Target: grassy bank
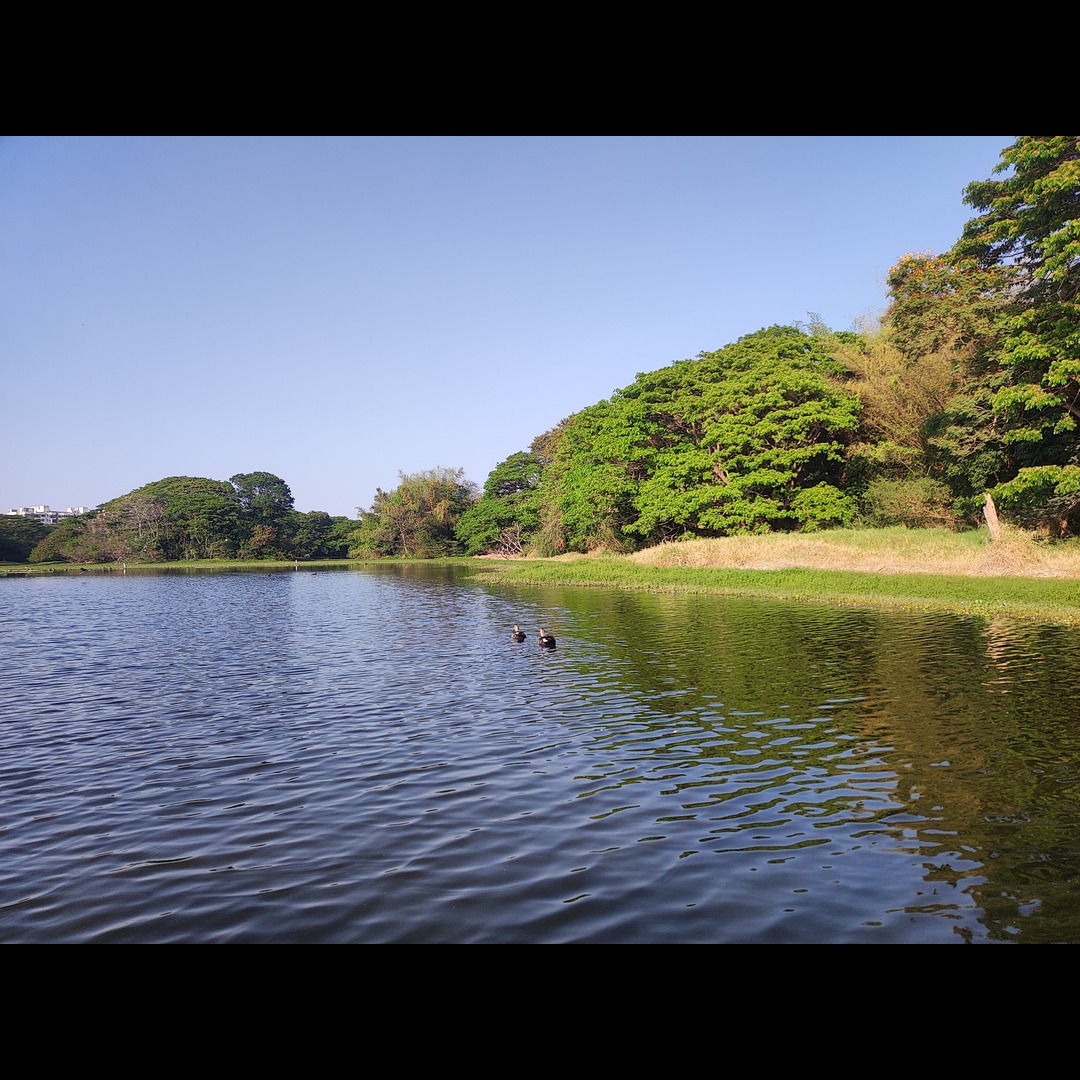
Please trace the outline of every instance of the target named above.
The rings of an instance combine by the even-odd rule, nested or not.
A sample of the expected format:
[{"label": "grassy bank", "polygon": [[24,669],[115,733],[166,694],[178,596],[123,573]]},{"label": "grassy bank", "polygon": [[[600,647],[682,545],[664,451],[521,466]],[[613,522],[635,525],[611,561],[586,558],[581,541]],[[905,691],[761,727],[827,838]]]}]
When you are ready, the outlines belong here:
[{"label": "grassy bank", "polygon": [[946,530],[897,529],[837,530],[823,533],[728,538],[662,545],[628,556],[603,555],[503,563],[489,572],[507,584],[593,586],[754,596],[924,610],[936,609],[996,616],[1004,615],[1080,627],[1080,540],[1051,545],[1010,529],[994,544],[985,531],[956,534]]}]

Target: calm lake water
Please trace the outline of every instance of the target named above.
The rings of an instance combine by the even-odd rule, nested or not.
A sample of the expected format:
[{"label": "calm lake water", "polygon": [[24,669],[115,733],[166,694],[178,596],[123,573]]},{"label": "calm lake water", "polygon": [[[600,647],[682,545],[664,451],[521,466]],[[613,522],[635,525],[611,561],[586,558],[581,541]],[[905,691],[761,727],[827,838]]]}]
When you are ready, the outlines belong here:
[{"label": "calm lake water", "polygon": [[[1080,943],[1080,633],[1071,628],[943,614],[881,612],[820,604],[579,589],[524,589],[478,583],[456,569],[391,566],[372,569],[34,576],[0,579],[0,942],[13,943]],[[557,636],[556,650],[537,648],[539,626]],[[515,622],[529,633],[523,645],[509,640]]]}]

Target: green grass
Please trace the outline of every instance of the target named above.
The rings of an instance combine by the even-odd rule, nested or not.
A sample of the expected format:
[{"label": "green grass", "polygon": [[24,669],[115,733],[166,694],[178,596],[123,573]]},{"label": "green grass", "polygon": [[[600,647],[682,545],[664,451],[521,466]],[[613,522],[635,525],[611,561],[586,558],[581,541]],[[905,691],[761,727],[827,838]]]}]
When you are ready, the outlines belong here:
[{"label": "green grass", "polygon": [[502,564],[482,576],[507,584],[621,588],[651,591],[753,596],[777,599],[808,600],[918,610],[945,610],[994,616],[1005,615],[1068,625],[1080,625],[1080,580],[1006,577],[978,577],[937,574],[891,574],[792,567],[772,570],[713,568],[674,568],[636,565],[625,558],[607,556],[568,561],[526,561]]}]

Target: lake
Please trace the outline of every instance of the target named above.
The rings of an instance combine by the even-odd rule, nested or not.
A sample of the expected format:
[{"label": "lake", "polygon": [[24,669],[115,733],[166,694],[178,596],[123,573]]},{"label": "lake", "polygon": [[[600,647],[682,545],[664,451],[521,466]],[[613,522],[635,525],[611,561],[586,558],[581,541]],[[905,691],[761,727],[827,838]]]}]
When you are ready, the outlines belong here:
[{"label": "lake", "polygon": [[[396,564],[361,568],[33,575],[0,579],[0,940],[4,943],[388,943],[539,944],[1080,943],[1080,632],[1071,628],[1012,620],[751,599],[479,583],[459,568]],[[552,651],[536,645],[541,625],[558,639]],[[515,622],[528,633],[521,645],[509,638]]]}]

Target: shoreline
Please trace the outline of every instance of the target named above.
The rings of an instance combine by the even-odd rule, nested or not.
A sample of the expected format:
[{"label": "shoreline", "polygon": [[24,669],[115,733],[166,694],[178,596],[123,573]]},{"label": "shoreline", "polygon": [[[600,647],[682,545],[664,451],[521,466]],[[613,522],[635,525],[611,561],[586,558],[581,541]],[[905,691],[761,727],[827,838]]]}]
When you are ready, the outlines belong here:
[{"label": "shoreline", "polygon": [[566,554],[543,559],[524,556],[478,556],[417,560],[211,560],[142,564],[0,564],[0,576],[14,578],[116,574],[251,571],[287,572],[402,565],[458,568],[471,581],[518,587],[588,587],[755,597],[893,609],[950,611],[989,618],[1009,617],[1061,626],[1080,626],[1080,540],[1048,543],[1013,529],[993,543],[984,530],[958,534],[939,529],[919,530],[900,528],[852,529],[806,534],[770,534],[668,543],[631,554]]}]

